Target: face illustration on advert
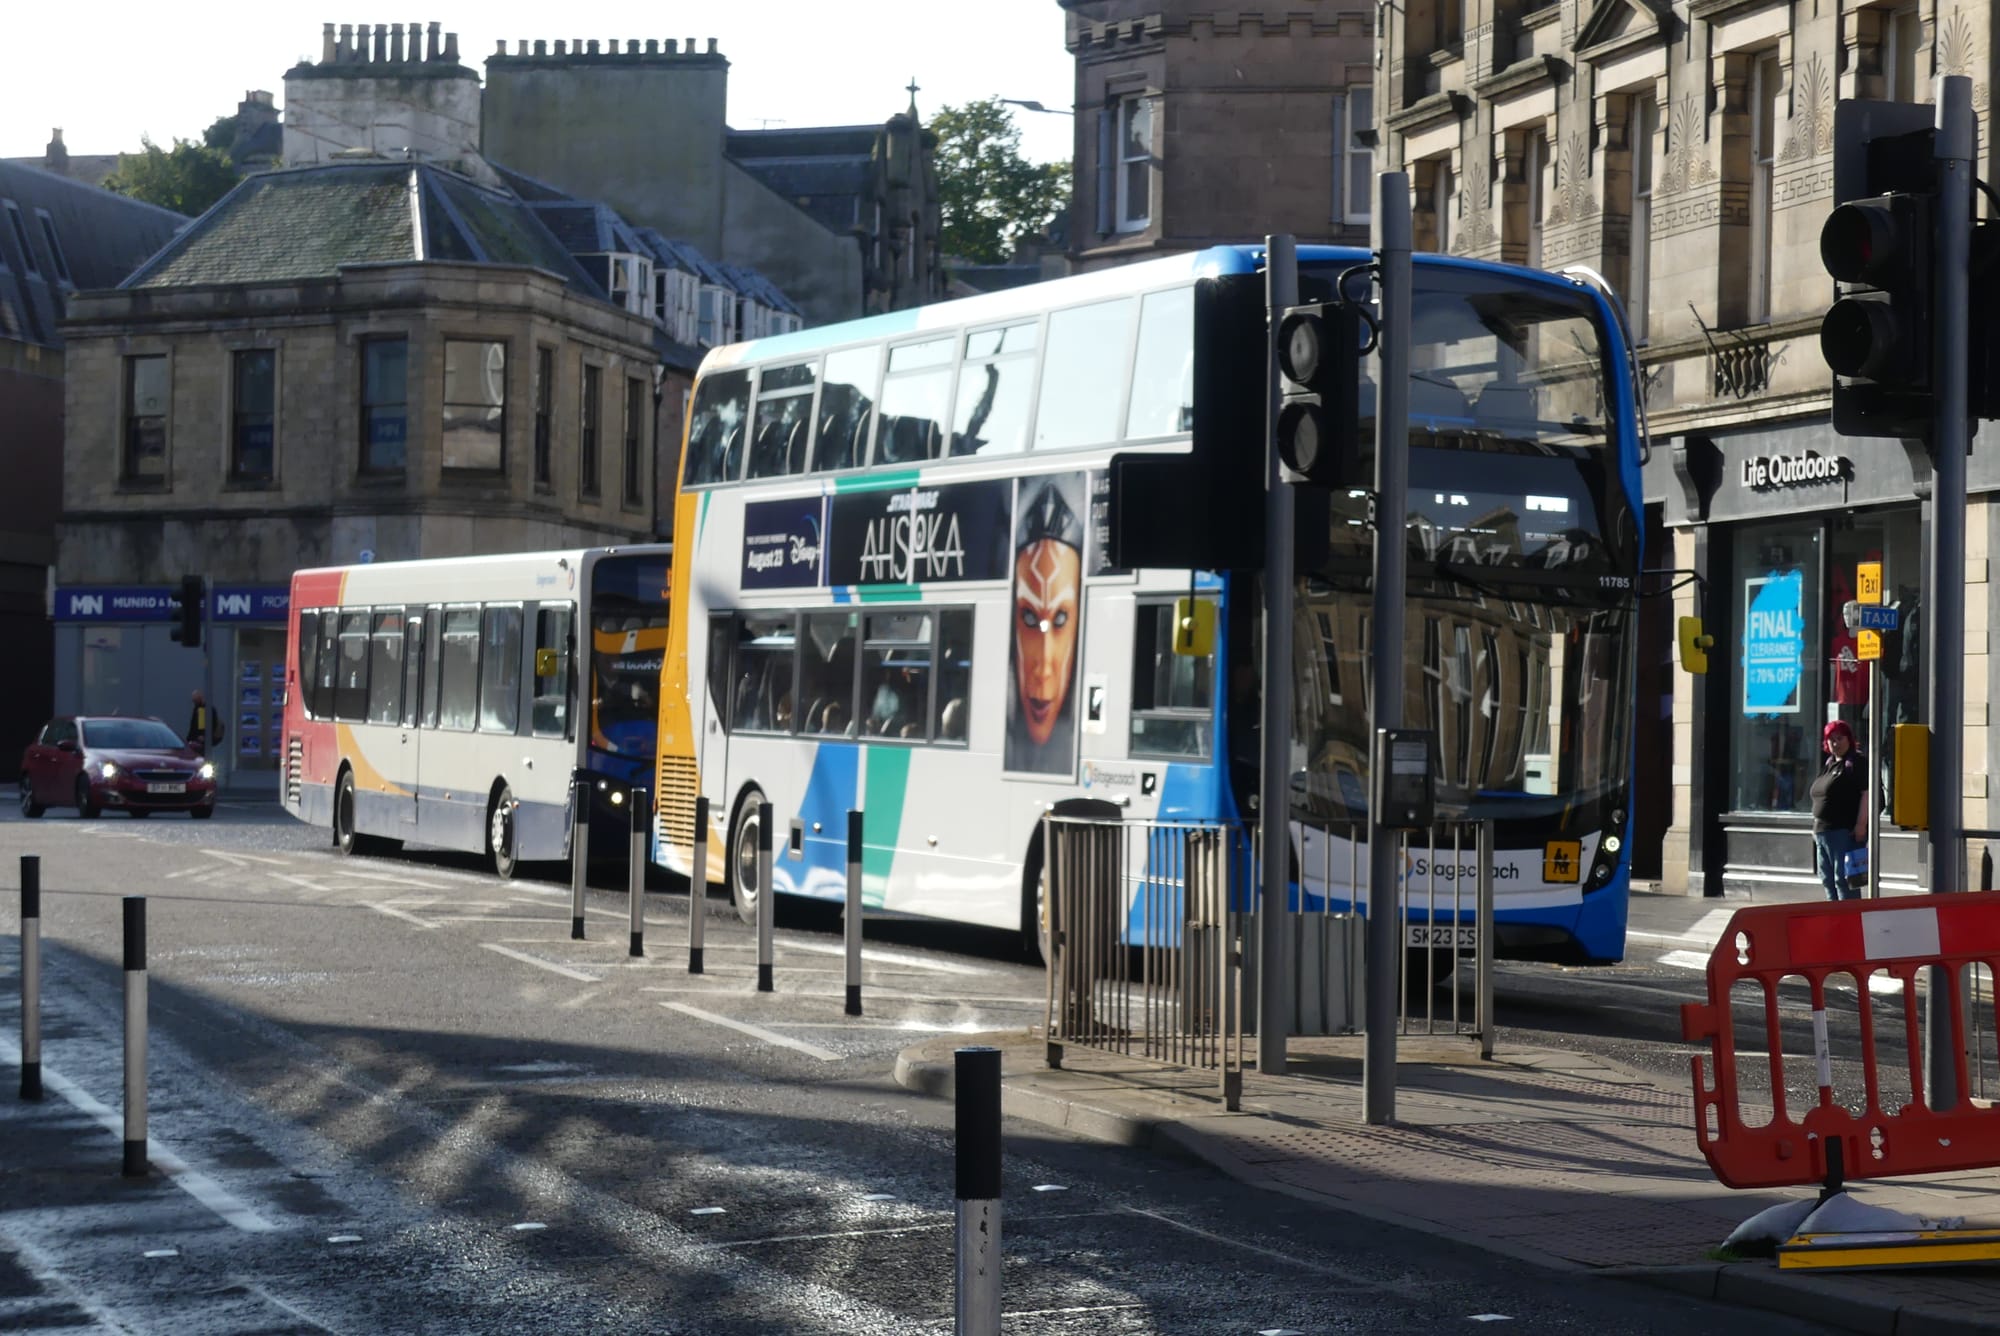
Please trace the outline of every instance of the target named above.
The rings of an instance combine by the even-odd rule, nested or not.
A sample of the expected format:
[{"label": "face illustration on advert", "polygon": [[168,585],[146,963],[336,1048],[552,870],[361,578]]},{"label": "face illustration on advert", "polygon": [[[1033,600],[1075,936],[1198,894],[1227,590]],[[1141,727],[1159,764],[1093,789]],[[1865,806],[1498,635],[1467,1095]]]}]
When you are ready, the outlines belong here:
[{"label": "face illustration on advert", "polygon": [[1083,533],[1078,498],[1067,494],[1081,489],[1081,477],[1049,477],[1023,484],[1023,504],[1017,515],[1014,550],[1011,652],[1015,690],[1010,705],[1007,751],[1008,769],[1067,774],[1073,767],[1074,712],[1071,705],[1077,653],[1083,564]]}]

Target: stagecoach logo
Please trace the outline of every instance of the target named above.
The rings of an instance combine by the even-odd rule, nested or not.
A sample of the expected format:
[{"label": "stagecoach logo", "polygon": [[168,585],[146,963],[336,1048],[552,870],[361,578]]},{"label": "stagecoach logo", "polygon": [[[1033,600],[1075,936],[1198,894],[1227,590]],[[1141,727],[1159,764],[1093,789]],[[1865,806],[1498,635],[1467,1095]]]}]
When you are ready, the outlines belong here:
[{"label": "stagecoach logo", "polygon": [[830,535],[830,578],[837,585],[913,584],[1003,578],[1006,570],[1005,548],[1011,487],[1005,480],[996,480],[903,490],[849,493],[834,497]]},{"label": "stagecoach logo", "polygon": [[1745,458],[1743,462],[1742,480],[1744,485],[1756,489],[1809,485],[1847,480],[1852,477],[1852,463],[1844,456],[1824,456],[1811,449],[1800,454]]}]

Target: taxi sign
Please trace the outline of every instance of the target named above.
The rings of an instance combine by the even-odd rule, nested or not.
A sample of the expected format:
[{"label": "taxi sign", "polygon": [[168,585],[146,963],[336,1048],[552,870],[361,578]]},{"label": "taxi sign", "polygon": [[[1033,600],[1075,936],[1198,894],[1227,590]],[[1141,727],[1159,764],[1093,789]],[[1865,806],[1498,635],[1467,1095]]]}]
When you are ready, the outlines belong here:
[{"label": "taxi sign", "polygon": [[1882,600],[1882,564],[1878,561],[1857,563],[1857,589],[1856,602],[1867,604],[1879,604]]},{"label": "taxi sign", "polygon": [[1544,857],[1544,881],[1550,883],[1575,883],[1581,880],[1581,841],[1548,841],[1545,846]]},{"label": "taxi sign", "polygon": [[1882,642],[1880,632],[1863,628],[1856,634],[1856,658],[1861,661],[1879,661],[1882,655]]}]

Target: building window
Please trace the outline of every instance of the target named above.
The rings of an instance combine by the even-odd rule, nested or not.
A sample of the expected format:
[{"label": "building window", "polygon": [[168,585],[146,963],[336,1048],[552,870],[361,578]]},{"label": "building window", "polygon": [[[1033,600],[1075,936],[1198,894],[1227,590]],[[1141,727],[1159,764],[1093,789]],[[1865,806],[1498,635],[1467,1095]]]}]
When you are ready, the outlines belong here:
[{"label": "building window", "polygon": [[407,339],[401,338],[364,340],[362,351],[361,472],[372,474],[399,474],[405,469],[407,433]]},{"label": "building window", "polygon": [[1915,5],[1892,11],[1882,17],[1882,69],[1887,84],[1885,95],[1889,100],[1922,103],[1931,101],[1931,90],[1925,68],[1921,18]]},{"label": "building window", "polygon": [[232,357],[232,403],[230,475],[231,482],[260,483],[272,481],[275,473],[274,426],[276,351],[271,349],[237,350]]},{"label": "building window", "polygon": [[1632,195],[1630,215],[1629,269],[1627,287],[1627,314],[1634,341],[1646,342],[1649,313],[1650,232],[1654,175],[1654,150],[1658,121],[1658,108],[1652,90],[1646,87],[1629,98],[1628,143],[1631,165]]},{"label": "building window", "polygon": [[1548,158],[1548,143],[1544,134],[1536,133],[1526,137],[1522,167],[1526,198],[1526,266],[1538,269],[1542,265],[1543,246],[1544,184]]},{"label": "building window", "polygon": [[1151,203],[1153,120],[1153,101],[1145,96],[1122,100],[1117,109],[1116,231],[1124,232],[1144,229],[1150,221]]},{"label": "building window", "polygon": [[1771,317],[1771,285],[1773,190],[1776,126],[1783,93],[1782,73],[1777,53],[1772,51],[1753,56],[1750,86],[1752,147],[1746,324],[1767,323]]},{"label": "building window", "polygon": [[67,264],[66,257],[51,217],[46,210],[37,209],[37,216],[60,284],[67,286],[74,286],[71,272]]},{"label": "building window", "polygon": [[1417,191],[1429,224],[1430,236],[1417,238],[1419,245],[1429,244],[1424,248],[1437,253],[1448,253],[1451,247],[1451,214],[1455,204],[1455,186],[1449,157],[1434,158],[1418,162]]},{"label": "building window", "polygon": [[537,487],[546,489],[552,486],[552,442],[553,349],[541,347],[536,349],[533,392],[534,408],[534,482]]},{"label": "building window", "polygon": [[643,448],[646,437],[645,424],[647,398],[645,381],[636,377],[628,377],[626,398],[622,462],[623,466],[623,505],[637,508],[643,504]]},{"label": "building window", "polygon": [[166,456],[169,388],[168,358],[162,355],[128,357],[125,361],[125,390],[124,477],[131,481],[164,482],[167,476]]},{"label": "building window", "polygon": [[7,200],[4,205],[20,252],[25,274],[34,275],[39,274],[39,266],[35,253],[30,244],[28,232],[19,206],[13,200]]},{"label": "building window", "polygon": [[1333,220],[1351,225],[1368,225],[1372,220],[1373,150],[1361,137],[1371,133],[1373,124],[1372,87],[1358,85],[1334,101],[1335,162]]},{"label": "building window", "polygon": [[1457,51],[1462,48],[1464,19],[1464,0],[1434,0],[1435,26],[1433,50],[1439,52]]},{"label": "building window", "polygon": [[599,435],[601,415],[601,368],[585,364],[583,368],[580,417],[579,458],[579,488],[584,497],[596,497],[600,492],[599,471]]},{"label": "building window", "polygon": [[442,417],[442,467],[449,471],[499,472],[503,470],[506,390],[506,347],[502,342],[445,341]]}]

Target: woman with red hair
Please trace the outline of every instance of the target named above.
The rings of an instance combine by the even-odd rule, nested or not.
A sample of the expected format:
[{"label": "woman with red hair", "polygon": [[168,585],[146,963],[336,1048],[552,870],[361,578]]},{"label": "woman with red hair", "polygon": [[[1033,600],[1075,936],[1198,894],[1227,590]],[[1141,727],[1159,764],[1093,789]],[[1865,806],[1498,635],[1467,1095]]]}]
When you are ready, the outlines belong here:
[{"label": "woman with red hair", "polygon": [[1834,720],[1823,729],[1824,766],[1810,789],[1817,871],[1829,900],[1858,899],[1859,889],[1850,885],[1843,869],[1848,853],[1865,843],[1867,831],[1863,807],[1867,782],[1866,762],[1856,748],[1854,736],[1848,724]]}]

